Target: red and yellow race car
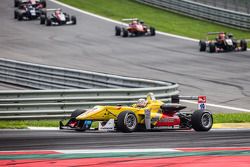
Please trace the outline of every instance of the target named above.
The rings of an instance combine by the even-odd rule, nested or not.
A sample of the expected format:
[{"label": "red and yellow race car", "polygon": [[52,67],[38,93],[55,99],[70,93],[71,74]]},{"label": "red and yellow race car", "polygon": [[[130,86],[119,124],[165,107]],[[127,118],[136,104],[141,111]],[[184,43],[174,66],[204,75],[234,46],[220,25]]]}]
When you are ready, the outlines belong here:
[{"label": "red and yellow race car", "polygon": [[96,106],[90,109],[86,110],[78,109],[73,112],[69,120],[66,125],[63,125],[62,121],[60,121],[60,129],[71,129],[80,131],[84,131],[90,128],[93,121],[108,121],[113,119],[115,123],[114,125],[115,130],[125,132],[131,132],[145,130],[150,130],[155,128],[159,129],[163,127],[165,128],[184,129],[193,129],[197,131],[209,131],[213,124],[213,118],[211,113],[205,110],[197,110],[192,113],[181,112],[186,106],[179,104],[179,96],[175,97],[171,103],[164,103],[160,100],[156,100],[153,94],[149,93],[146,99],[139,99],[137,103],[130,106],[123,106],[119,105],[113,106]]},{"label": "red and yellow race car", "polygon": [[126,37],[131,36],[142,36],[144,35],[155,36],[155,29],[156,28],[145,25],[143,21],[136,18],[132,18],[134,19],[123,19],[121,20],[127,22],[129,21],[128,27],[124,27],[116,26],[115,29],[115,35],[118,36]]}]

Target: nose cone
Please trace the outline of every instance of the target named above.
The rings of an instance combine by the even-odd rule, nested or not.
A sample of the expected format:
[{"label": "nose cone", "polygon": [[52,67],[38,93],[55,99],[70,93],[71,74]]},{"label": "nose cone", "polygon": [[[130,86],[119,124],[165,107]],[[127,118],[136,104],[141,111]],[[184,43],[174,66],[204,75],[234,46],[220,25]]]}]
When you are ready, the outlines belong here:
[{"label": "nose cone", "polygon": [[75,118],[78,120],[99,120],[103,118],[105,113],[105,106],[96,106],[88,110]]}]

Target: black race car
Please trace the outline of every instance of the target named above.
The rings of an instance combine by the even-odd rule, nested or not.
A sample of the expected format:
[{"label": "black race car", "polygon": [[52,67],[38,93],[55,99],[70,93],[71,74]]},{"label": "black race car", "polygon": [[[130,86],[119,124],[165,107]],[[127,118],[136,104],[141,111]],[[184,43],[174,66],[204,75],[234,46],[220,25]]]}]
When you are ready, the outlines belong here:
[{"label": "black race car", "polygon": [[44,13],[44,9],[43,6],[39,5],[33,5],[30,3],[26,3],[19,5],[19,6],[16,10],[15,8],[14,14],[14,18],[20,21],[23,20],[32,20],[40,18]]},{"label": "black race car", "polygon": [[46,5],[46,0],[14,0],[14,7],[17,7],[21,5],[22,4],[27,3],[31,3],[33,5],[42,5],[44,9],[45,7],[46,9],[47,3]]},{"label": "black race car", "polygon": [[247,44],[246,40],[242,39],[243,40],[236,40],[233,35],[234,34],[229,33],[219,32],[209,32],[208,35],[217,35],[217,37],[215,39],[211,40],[208,39],[208,36],[206,42],[205,40],[201,40],[199,41],[200,51],[202,52],[207,50],[211,53],[216,52],[220,52],[239,51],[247,51]]},{"label": "black race car", "polygon": [[[77,22],[76,16],[70,16],[69,14],[62,12],[62,9],[47,9],[45,15],[41,16],[40,23],[41,24],[46,24],[47,26],[56,25],[75,25]],[[49,12],[52,12],[50,15]]]}]

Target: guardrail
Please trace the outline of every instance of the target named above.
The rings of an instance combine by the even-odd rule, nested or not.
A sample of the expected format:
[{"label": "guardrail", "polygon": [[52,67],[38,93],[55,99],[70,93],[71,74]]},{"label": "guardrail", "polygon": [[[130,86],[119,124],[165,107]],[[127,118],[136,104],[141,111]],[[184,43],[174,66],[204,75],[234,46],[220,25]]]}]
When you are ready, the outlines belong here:
[{"label": "guardrail", "polygon": [[187,15],[192,17],[204,19],[213,21],[222,24],[230,26],[237,28],[245,29],[249,30],[250,28],[250,14],[240,13],[241,12],[232,11],[220,8],[210,6],[195,2],[194,2],[187,0],[136,0],[136,1],[157,7],[175,12]]},{"label": "guardrail", "polygon": [[[39,89],[46,88],[79,88],[77,87],[87,88],[91,87],[93,88],[100,87],[100,89],[67,89],[45,90],[27,90],[5,91],[0,91],[0,120],[27,119],[55,119],[68,117],[72,111],[78,108],[90,108],[96,105],[117,105],[115,104],[129,105],[135,102],[139,98],[146,97],[146,94],[150,92],[154,93],[157,99],[164,101],[169,101],[171,96],[179,94],[178,88],[178,84],[160,81],[155,81],[143,79],[124,77],[117,76],[86,71],[75,70],[34,64],[4,59],[0,59],[0,81],[20,85]],[[84,85],[87,81],[87,86]]]}]

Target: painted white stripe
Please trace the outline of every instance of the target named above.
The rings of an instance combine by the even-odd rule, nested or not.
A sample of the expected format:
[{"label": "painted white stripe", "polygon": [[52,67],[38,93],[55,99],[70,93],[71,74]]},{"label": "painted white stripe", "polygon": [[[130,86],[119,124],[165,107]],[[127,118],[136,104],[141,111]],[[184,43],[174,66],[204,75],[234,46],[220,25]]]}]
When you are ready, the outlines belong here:
[{"label": "painted white stripe", "polygon": [[[239,108],[234,107],[226,106],[221,105],[213,104],[206,103],[207,106],[213,107],[226,109],[230,110],[239,111],[246,112],[250,112],[250,110],[249,109]],[[180,100],[181,102],[193,104],[197,104],[197,102],[195,101],[184,100]]]},{"label": "painted white stripe", "polygon": [[132,153],[137,152],[144,153],[163,152],[180,152],[180,150],[173,149],[169,149],[165,148],[167,149],[111,149],[95,150],[56,150],[54,151],[59,152],[65,154],[76,154],[81,153],[81,154],[98,153]]},{"label": "painted white stripe", "polygon": [[59,128],[57,127],[26,127],[30,130],[59,130]]}]

